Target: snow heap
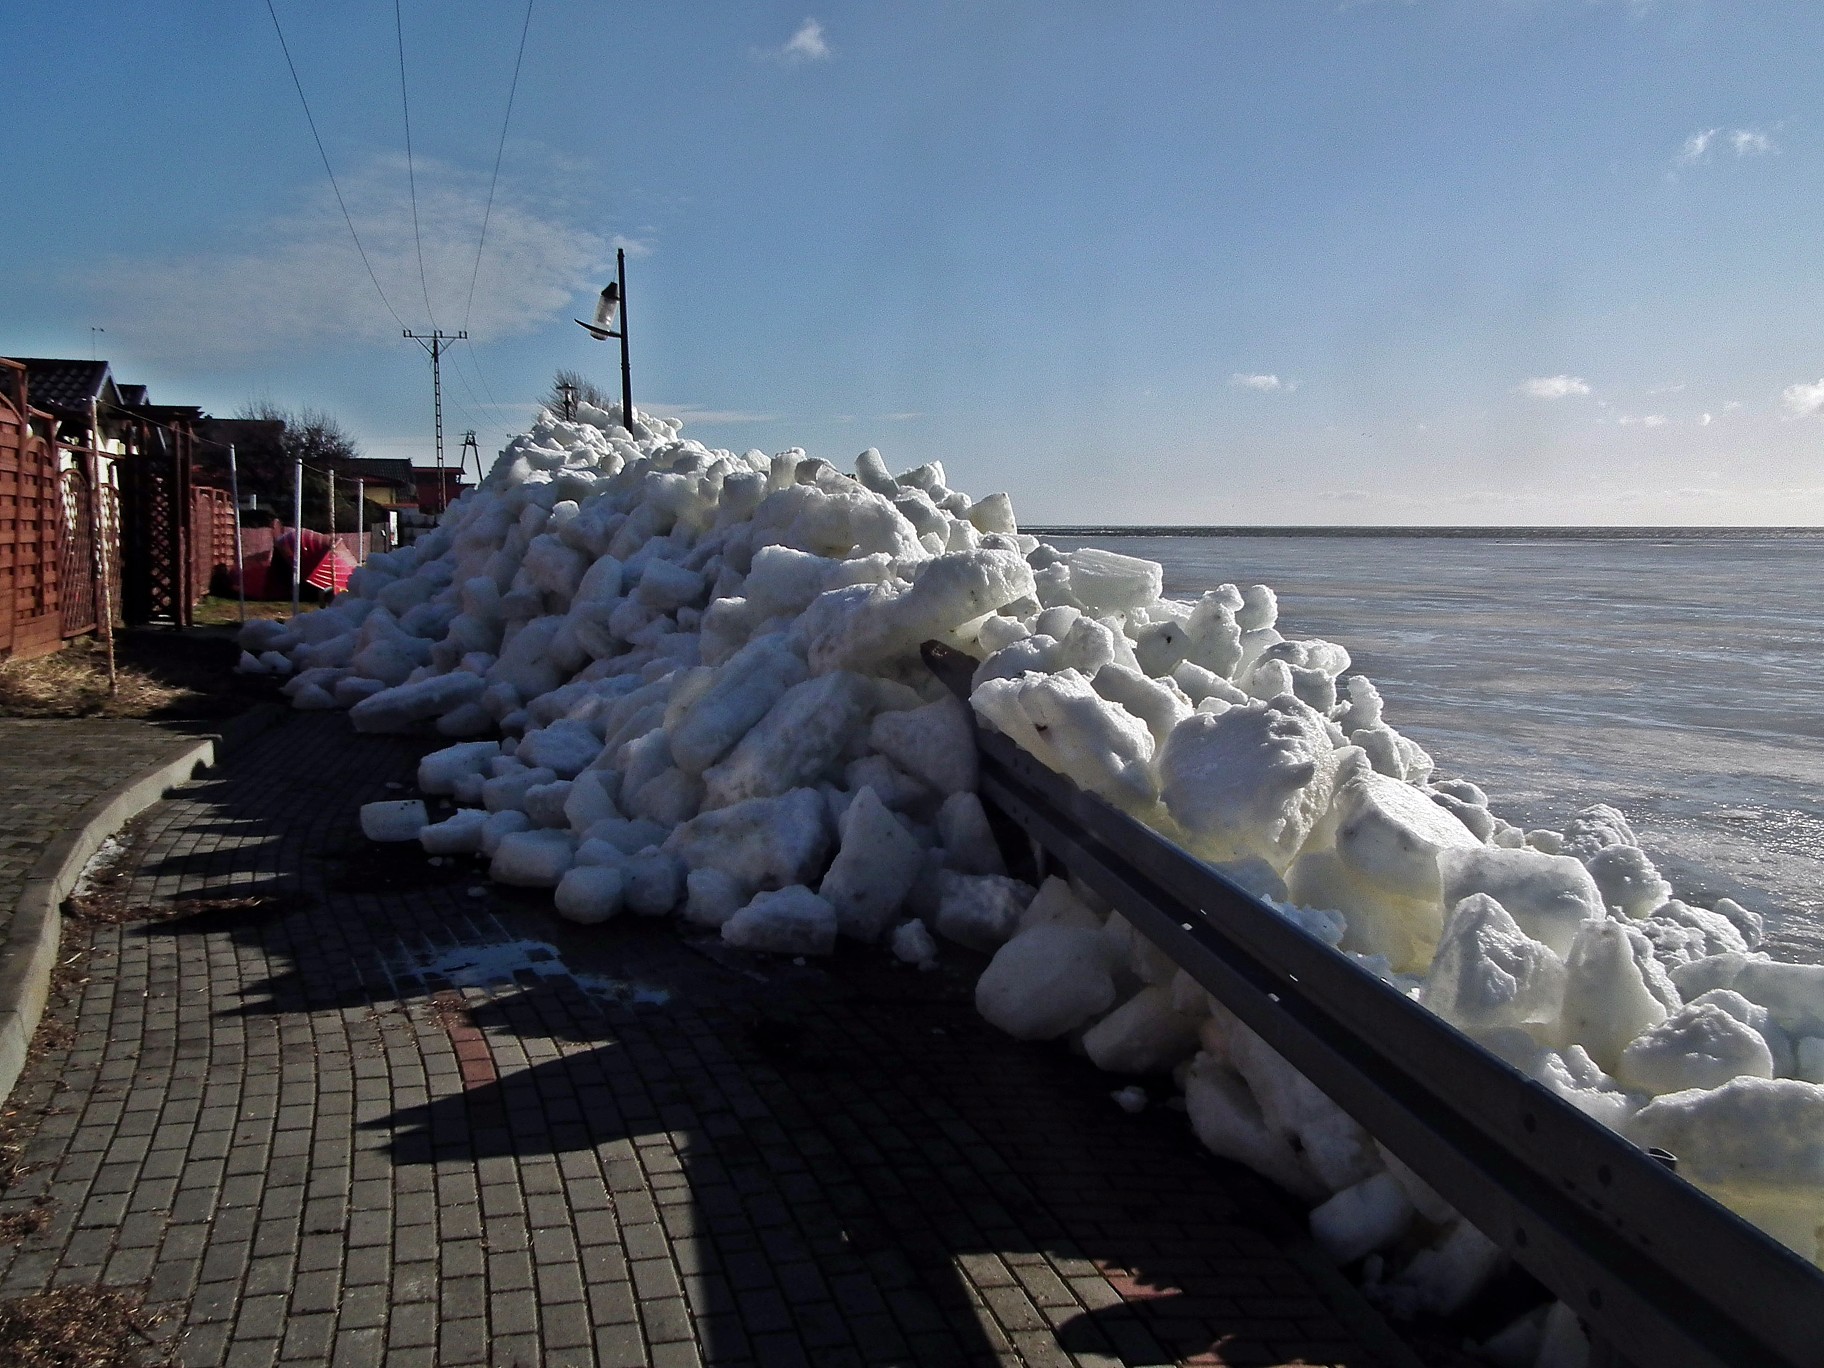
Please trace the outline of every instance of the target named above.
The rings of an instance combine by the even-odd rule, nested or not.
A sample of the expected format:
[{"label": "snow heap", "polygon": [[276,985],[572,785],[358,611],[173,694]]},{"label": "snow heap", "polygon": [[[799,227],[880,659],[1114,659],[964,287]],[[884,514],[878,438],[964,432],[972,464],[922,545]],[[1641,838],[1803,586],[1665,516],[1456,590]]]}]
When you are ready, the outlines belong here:
[{"label": "snow heap", "polygon": [[1498,1264],[1496,1250],[1250,1031],[1087,890],[1053,879],[1038,891],[1008,876],[978,800],[969,715],[922,666],[917,647],[933,637],[975,655],[974,712],[1046,764],[1183,845],[1605,1125],[1678,1155],[1681,1173],[1816,1260],[1824,1196],[1824,967],[1778,964],[1759,952],[1760,919],[1726,899],[1707,909],[1674,899],[1617,810],[1592,807],[1561,831],[1521,831],[1492,813],[1479,787],[1436,775],[1431,757],[1387,723],[1380,695],[1338,644],[1282,636],[1272,590],[1224,585],[1189,603],[1162,598],[1159,565],[1093,548],[1064,553],[1018,532],[1006,494],[972,502],[933,463],[894,477],[871,449],[849,475],[796,449],[772,456],[709,450],[656,417],[625,430],[615,413],[586,406],[574,422],[544,415],[417,545],[372,558],[330,609],[244,630],[242,668],[280,673],[297,708],[346,708],[357,731],[435,731],[454,743],[422,761],[419,789],[458,804],[441,822],[395,803],[368,824],[383,839],[411,824],[427,852],[485,856],[496,881],[554,889],[558,912],[577,921],[673,913],[740,946],[794,956],[829,954],[839,939],[884,943],[904,961],[930,964],[940,937],[994,955],[976,990],[985,1017],[1022,1039],[1067,1038],[1105,1070],[1175,1075],[1197,1137],[1315,1203],[1312,1228],[1340,1260],[1369,1258],[1389,1303],[1448,1312]]}]

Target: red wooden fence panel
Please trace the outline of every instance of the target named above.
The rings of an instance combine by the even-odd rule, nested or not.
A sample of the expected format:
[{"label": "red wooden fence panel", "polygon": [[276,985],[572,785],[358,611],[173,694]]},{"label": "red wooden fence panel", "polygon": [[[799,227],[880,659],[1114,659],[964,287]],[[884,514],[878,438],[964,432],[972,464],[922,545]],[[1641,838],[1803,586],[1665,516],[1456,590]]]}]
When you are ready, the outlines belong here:
[{"label": "red wooden fence panel", "polygon": [[63,492],[57,469],[56,446],[32,434],[24,368],[13,361],[0,361],[0,652],[19,659],[48,653],[62,645],[62,624],[57,591],[57,557],[62,523]]}]

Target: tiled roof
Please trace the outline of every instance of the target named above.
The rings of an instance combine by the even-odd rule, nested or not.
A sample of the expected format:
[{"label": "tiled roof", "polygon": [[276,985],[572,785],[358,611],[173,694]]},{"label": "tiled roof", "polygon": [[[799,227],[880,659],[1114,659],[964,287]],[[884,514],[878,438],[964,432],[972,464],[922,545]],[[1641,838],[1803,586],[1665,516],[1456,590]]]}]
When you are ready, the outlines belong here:
[{"label": "tiled roof", "polygon": [[34,406],[59,409],[78,409],[86,407],[90,399],[102,397],[109,375],[109,363],[101,361],[45,358],[15,357],[27,367],[30,400]]}]

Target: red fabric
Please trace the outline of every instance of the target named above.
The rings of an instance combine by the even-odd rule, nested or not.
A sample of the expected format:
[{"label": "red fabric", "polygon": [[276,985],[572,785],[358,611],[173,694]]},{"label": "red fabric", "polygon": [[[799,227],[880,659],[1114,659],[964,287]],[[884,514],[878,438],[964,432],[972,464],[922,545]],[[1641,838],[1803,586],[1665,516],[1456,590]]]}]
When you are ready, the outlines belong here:
[{"label": "red fabric", "polygon": [[[320,589],[334,588],[341,591],[355,566],[344,554],[334,548],[328,535],[305,528],[301,533],[302,553],[302,580]],[[300,539],[294,529],[287,529],[275,538],[266,578],[266,598],[288,598],[291,591],[291,560]]]},{"label": "red fabric", "polygon": [[305,576],[305,581],[316,588],[340,592],[345,588],[350,575],[357,568],[356,564],[339,550],[335,549],[325,554]]}]

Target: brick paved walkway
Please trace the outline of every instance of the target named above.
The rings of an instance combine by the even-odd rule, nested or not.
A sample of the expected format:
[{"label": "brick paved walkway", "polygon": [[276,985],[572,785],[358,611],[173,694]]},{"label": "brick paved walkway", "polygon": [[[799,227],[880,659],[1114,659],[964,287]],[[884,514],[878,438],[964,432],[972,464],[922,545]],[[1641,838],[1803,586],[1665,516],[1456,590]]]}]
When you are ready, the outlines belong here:
[{"label": "brick paved walkway", "polygon": [[923,1364],[1378,1363],[1344,1327],[1341,1307],[1281,1246],[1282,1214],[1251,1181],[1196,1149],[1180,1116],[1160,1107],[1130,1118],[1107,1099],[1114,1082],[1061,1049],[1009,1041],[974,1016],[960,954],[938,975],[896,968],[877,952],[845,952],[832,973],[738,960],[683,942],[672,925],[627,918],[587,931],[557,922],[540,896],[473,895],[475,872],[361,842],[355,807],[409,776],[420,746],[351,736],[339,715],[296,717],[152,811],[134,890],[154,919],[96,926],[71,1046],[43,1049],[11,1102],[44,1113],[0,1215],[51,1198],[49,1224],[0,1251],[0,1297],[77,1284],[138,1285],[180,1325],[187,1364]]},{"label": "brick paved walkway", "polygon": [[162,761],[173,760],[197,739],[147,722],[109,719],[7,719],[0,719],[0,940],[12,917],[22,886],[37,860],[56,837],[73,825],[77,816],[94,799]]}]

